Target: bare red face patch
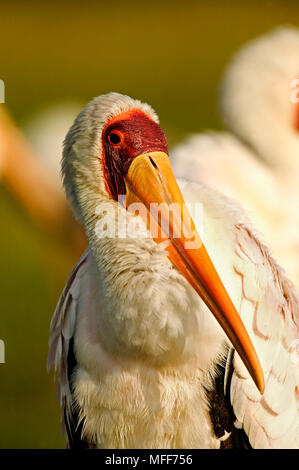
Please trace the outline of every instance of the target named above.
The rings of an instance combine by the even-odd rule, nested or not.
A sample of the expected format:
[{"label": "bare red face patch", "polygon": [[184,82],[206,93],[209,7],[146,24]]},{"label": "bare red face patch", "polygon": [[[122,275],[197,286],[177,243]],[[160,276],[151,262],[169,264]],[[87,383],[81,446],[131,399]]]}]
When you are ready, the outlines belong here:
[{"label": "bare red face patch", "polygon": [[138,110],[134,110],[121,114],[109,121],[102,133],[102,147],[103,151],[102,158],[103,172],[106,189],[111,196],[115,199],[120,195],[125,194],[126,189],[124,179],[134,158],[143,153],[157,151],[168,153],[168,147],[165,135],[159,125],[142,112]]}]

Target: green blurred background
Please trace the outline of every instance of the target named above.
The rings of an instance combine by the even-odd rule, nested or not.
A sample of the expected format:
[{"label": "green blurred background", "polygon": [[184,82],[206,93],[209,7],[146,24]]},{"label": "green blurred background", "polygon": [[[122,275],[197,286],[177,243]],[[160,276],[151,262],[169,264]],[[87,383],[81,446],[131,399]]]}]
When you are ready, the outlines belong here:
[{"label": "green blurred background", "polygon": [[[53,104],[67,101],[85,103],[95,96],[110,91],[118,91],[149,102],[157,111],[171,145],[180,140],[189,132],[221,127],[217,106],[218,96],[218,85],[226,63],[243,43],[277,25],[293,24],[299,26],[299,1],[281,1],[225,2],[216,0],[203,2],[180,1],[122,2],[20,2],[0,3],[0,77],[6,84],[6,106],[20,127],[25,128],[33,117]],[[31,222],[0,180],[0,215],[1,221],[0,244],[0,287],[1,299],[0,338],[5,341],[6,363],[0,365],[0,448],[48,448],[65,447],[60,428],[60,415],[53,375],[46,372],[47,345],[50,319],[67,276],[78,254],[66,253],[63,244]]]}]

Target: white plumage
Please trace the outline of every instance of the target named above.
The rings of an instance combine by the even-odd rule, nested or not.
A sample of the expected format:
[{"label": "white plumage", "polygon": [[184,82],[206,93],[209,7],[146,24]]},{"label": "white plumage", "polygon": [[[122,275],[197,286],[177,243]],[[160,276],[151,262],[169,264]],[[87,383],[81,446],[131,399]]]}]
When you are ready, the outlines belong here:
[{"label": "white plumage", "polygon": [[[115,448],[220,448],[222,435],[216,433],[210,410],[214,405],[210,393],[214,389],[218,363],[226,365],[226,395],[236,417],[235,429],[243,428],[253,448],[272,448],[299,447],[299,423],[298,404],[299,369],[293,355],[294,343],[298,337],[298,300],[291,284],[269,255],[268,251],[256,238],[244,213],[229,200],[203,185],[181,181],[180,186],[186,201],[201,203],[203,216],[195,222],[209,254],[236,308],[242,317],[261,362],[266,382],[265,393],[261,395],[236,352],[228,355],[231,345],[226,336],[201,299],[178,270],[172,265],[165,250],[154,241],[140,218],[144,230],[138,238],[98,238],[96,230],[102,207],[116,211],[124,223],[135,217],[116,202],[105,190],[103,170],[98,160],[102,153],[101,136],[107,121],[125,111],[137,108],[156,122],[157,118],[151,108],[127,97],[113,93],[94,99],[78,117],[66,138],[63,165],[65,187],[73,208],[84,225],[91,244],[71,274],[57,307],[51,326],[49,364],[58,369],[60,402],[63,410],[63,420],[70,446],[76,446],[80,440],[90,447]],[[223,433],[233,431],[224,425]],[[73,428],[80,422],[78,432]]]}]

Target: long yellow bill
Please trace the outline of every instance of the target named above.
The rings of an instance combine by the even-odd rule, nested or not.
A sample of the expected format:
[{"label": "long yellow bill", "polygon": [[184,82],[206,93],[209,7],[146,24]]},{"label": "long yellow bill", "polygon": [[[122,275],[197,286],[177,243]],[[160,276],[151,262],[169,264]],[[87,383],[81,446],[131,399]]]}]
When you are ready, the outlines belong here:
[{"label": "long yellow bill", "polygon": [[241,358],[261,393],[264,391],[264,375],[258,358],[252,343],[243,323],[230,298],[211,260],[197,231],[172,171],[168,155],[163,152],[150,152],[136,157],[131,164],[126,177],[126,204],[129,211],[131,203],[136,210],[136,203],[140,203],[147,209],[139,214],[146,218],[147,226],[156,242],[160,242],[166,239],[170,242],[167,248],[171,261],[190,283],[206,304],[225,332]]}]

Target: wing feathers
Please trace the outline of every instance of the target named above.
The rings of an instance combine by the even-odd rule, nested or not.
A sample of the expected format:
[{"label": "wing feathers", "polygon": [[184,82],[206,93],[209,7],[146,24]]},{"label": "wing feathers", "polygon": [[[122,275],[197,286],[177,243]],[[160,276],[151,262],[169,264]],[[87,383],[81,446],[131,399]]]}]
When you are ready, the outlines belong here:
[{"label": "wing feathers", "polygon": [[251,337],[261,361],[265,376],[266,384],[264,395],[261,396],[237,354],[234,358],[234,371],[231,383],[231,401],[237,420],[243,427],[248,436],[251,445],[255,448],[299,448],[299,416],[298,409],[299,405],[297,387],[299,376],[298,362],[291,359],[292,344],[298,339],[298,301],[292,285],[284,276],[283,272],[275,263],[267,250],[255,237],[248,227],[244,225],[236,225],[235,273],[242,279],[242,297],[240,309],[240,314]]},{"label": "wing feathers", "polygon": [[84,271],[83,267],[89,255],[89,250],[87,250],[82,257],[71,273],[57,305],[51,324],[51,331],[49,343],[48,370],[53,366],[58,373],[58,395],[62,410],[62,424],[63,430],[67,432],[69,443],[70,444],[74,437],[73,411],[73,402],[71,393],[70,378],[71,373],[74,366],[74,359],[70,360],[70,352],[73,357],[72,347],[71,344],[75,329],[77,308],[77,301],[80,291],[80,279]]}]

